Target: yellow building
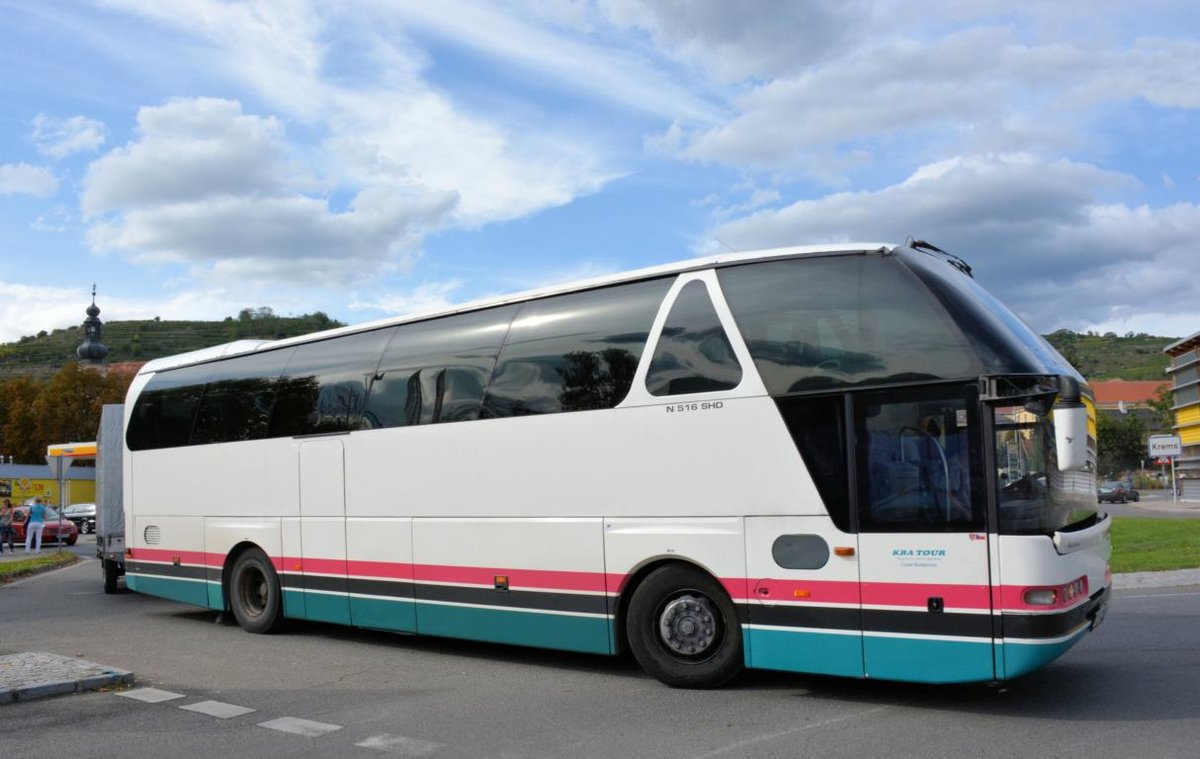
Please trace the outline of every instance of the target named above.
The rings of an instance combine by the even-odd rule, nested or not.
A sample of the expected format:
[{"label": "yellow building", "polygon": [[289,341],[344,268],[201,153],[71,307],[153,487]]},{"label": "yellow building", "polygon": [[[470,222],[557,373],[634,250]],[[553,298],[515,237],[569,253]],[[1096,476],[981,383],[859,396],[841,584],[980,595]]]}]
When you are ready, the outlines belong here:
[{"label": "yellow building", "polygon": [[1173,432],[1181,438],[1183,448],[1182,455],[1176,462],[1177,477],[1181,478],[1184,498],[1200,499],[1200,331],[1163,348],[1172,361],[1167,371],[1171,378],[1174,397],[1173,413],[1175,422]]},{"label": "yellow building", "polygon": [[72,466],[67,472],[65,500],[59,501],[59,484],[46,465],[0,464],[0,498],[5,497],[10,498],[14,504],[21,504],[27,499],[40,496],[54,506],[76,503],[95,501],[95,469],[91,467]]}]

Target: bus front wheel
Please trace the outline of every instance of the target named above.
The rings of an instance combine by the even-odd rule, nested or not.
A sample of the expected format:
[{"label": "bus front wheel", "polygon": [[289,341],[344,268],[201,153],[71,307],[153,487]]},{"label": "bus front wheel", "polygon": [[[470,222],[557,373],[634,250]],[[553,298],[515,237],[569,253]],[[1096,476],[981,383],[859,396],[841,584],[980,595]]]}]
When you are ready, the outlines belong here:
[{"label": "bus front wheel", "polygon": [[712,688],[721,686],[740,673],[744,667],[741,630],[734,605],[720,584],[709,575],[691,566],[671,565],[654,570],[635,591],[631,599],[627,620],[628,640],[635,657],[644,670],[669,686],[680,688]]},{"label": "bus front wheel", "polygon": [[240,627],[251,633],[262,634],[274,631],[282,620],[280,583],[268,557],[261,550],[253,549],[241,554],[233,566],[229,584],[231,610]]}]

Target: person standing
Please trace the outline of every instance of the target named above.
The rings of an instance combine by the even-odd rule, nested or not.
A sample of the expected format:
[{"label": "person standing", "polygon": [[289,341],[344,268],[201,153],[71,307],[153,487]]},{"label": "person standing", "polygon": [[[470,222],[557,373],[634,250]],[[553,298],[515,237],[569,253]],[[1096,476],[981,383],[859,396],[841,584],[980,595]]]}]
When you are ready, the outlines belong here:
[{"label": "person standing", "polygon": [[26,522],[25,554],[29,553],[32,545],[35,553],[41,553],[42,537],[44,528],[45,510],[41,497],[37,497],[30,507],[28,520]]},{"label": "person standing", "polygon": [[8,543],[9,553],[15,553],[14,540],[13,518],[14,508],[10,499],[5,498],[0,509],[0,553],[3,553],[3,549],[4,543]]}]

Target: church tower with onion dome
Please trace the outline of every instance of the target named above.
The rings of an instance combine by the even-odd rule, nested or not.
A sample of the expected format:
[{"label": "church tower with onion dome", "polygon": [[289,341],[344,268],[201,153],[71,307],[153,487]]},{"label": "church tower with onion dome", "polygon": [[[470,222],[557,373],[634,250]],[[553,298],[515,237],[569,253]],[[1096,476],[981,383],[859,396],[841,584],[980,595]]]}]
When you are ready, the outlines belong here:
[{"label": "church tower with onion dome", "polygon": [[99,318],[100,309],[96,306],[95,299],[96,292],[95,285],[93,285],[92,296],[92,304],[86,309],[87,317],[83,323],[84,342],[78,347],[76,352],[82,366],[100,368],[108,354],[108,349],[101,341],[102,323]]}]

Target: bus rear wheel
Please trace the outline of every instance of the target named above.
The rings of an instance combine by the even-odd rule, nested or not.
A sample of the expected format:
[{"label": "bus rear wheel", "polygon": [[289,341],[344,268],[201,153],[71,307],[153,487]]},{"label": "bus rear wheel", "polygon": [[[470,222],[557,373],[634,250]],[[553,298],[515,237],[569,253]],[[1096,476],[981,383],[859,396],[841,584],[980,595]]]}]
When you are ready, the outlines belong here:
[{"label": "bus rear wheel", "polygon": [[679,688],[713,688],[723,685],[741,672],[744,665],[741,631],[735,607],[728,595],[715,579],[694,567],[670,564],[653,571],[633,593],[626,621],[628,640],[635,657],[644,670],[669,686]]},{"label": "bus rear wheel", "polygon": [[253,549],[241,554],[234,564],[229,581],[229,593],[231,610],[240,627],[249,632],[259,634],[269,633],[277,629],[282,619],[282,608],[280,583],[268,557],[261,550]]}]

